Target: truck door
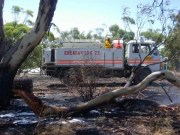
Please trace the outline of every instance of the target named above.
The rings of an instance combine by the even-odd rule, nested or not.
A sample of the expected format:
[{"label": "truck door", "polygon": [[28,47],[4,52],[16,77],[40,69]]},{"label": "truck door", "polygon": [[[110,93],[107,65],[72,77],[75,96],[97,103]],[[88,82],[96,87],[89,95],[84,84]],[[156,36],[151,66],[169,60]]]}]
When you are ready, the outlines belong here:
[{"label": "truck door", "polygon": [[[160,59],[159,55],[154,53],[151,55],[148,55],[151,49],[151,44],[147,43],[134,43],[130,44],[129,48],[128,52],[129,50],[128,55],[129,53],[127,60],[128,60],[128,64],[132,66],[135,66],[139,64],[147,55],[149,56],[147,57],[142,65],[143,66],[144,66],[155,63],[160,62]],[[160,69],[160,64],[156,64],[156,65],[149,66],[149,67],[152,71],[156,71]]]},{"label": "truck door", "polygon": [[[140,48],[141,53],[140,53],[142,57],[143,60],[147,55],[147,57],[144,62],[143,65],[145,66],[150,64],[157,63],[161,61],[160,56],[157,50],[156,50],[150,55],[148,55],[151,50],[153,49],[152,44],[142,44]],[[156,71],[160,70],[160,64],[161,63],[157,64],[149,66],[149,67],[151,70],[152,71]]]},{"label": "truck door", "polygon": [[[128,52],[128,59],[127,57],[128,61],[128,64],[132,66],[138,65],[149,53],[151,49],[150,50],[150,46],[149,44],[131,43],[133,44],[129,44],[128,49],[129,47]],[[147,59],[148,61],[149,56]]]},{"label": "truck door", "polygon": [[49,48],[47,48],[43,50],[43,55],[44,63],[50,63],[51,61],[51,49]]}]

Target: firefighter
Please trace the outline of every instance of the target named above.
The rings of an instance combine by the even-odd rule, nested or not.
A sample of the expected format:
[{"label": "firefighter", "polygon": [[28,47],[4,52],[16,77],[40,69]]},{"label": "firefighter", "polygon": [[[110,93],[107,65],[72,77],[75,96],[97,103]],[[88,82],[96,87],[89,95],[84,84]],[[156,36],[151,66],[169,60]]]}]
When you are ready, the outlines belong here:
[{"label": "firefighter", "polygon": [[105,40],[105,48],[112,48],[111,41],[110,37],[108,35]]},{"label": "firefighter", "polygon": [[123,45],[122,44],[120,41],[120,39],[117,39],[117,43],[114,43],[114,48],[120,49],[120,47],[121,49]]}]

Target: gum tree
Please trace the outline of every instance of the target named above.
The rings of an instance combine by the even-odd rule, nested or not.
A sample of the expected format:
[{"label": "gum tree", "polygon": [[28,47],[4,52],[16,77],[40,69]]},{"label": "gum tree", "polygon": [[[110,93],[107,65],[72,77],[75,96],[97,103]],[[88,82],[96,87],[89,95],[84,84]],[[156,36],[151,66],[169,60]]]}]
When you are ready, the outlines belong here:
[{"label": "gum tree", "polygon": [[31,31],[24,36],[20,39],[13,45],[7,45],[8,43],[5,38],[4,29],[3,18],[3,14],[4,0],[0,0],[0,107],[5,107],[9,105],[12,93],[12,86],[14,78],[19,67],[20,67],[27,57],[40,42],[48,30],[52,20],[56,6],[57,2],[57,0],[40,0],[38,14],[36,19],[35,24]]}]

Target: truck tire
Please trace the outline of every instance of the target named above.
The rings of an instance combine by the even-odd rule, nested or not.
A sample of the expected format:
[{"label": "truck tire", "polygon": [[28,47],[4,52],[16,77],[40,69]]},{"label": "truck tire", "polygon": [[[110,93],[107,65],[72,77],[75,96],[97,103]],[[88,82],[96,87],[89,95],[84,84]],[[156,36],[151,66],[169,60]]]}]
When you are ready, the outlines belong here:
[{"label": "truck tire", "polygon": [[136,74],[133,80],[133,85],[135,85],[139,83],[143,80],[150,74],[153,72],[147,67],[143,67],[145,68],[140,69]]}]

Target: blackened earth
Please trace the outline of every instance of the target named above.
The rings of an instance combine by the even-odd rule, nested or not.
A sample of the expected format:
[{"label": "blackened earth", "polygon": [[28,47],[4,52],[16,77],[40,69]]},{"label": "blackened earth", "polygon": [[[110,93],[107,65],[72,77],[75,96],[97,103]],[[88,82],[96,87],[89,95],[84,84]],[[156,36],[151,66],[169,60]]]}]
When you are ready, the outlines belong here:
[{"label": "blackened earth", "polygon": [[[178,106],[180,102],[180,93],[179,89],[173,86],[166,81],[163,80],[152,83],[149,87],[142,91],[137,94],[127,96],[119,97],[116,103],[112,104],[106,104],[92,110],[83,114],[80,114],[76,117],[70,117],[66,119],[56,117],[42,118],[37,117],[31,110],[23,100],[16,96],[11,102],[11,106],[6,109],[0,111],[0,135],[30,135],[34,134],[39,135],[107,135],[148,135],[159,134],[166,135],[180,134],[180,116],[179,111],[166,110],[168,113],[157,111],[153,111],[160,106],[173,104]],[[81,98],[77,93],[75,87],[67,86],[63,84],[60,80],[43,75],[27,75],[21,77],[26,78],[31,78],[33,81],[33,93],[38,97],[43,100],[43,102],[49,105],[58,106],[71,106],[84,102]],[[101,78],[96,84],[96,91],[97,95],[101,93],[107,92],[115,89],[124,85],[127,79],[111,78]],[[167,90],[168,96],[164,91],[161,86],[162,86]]]}]

